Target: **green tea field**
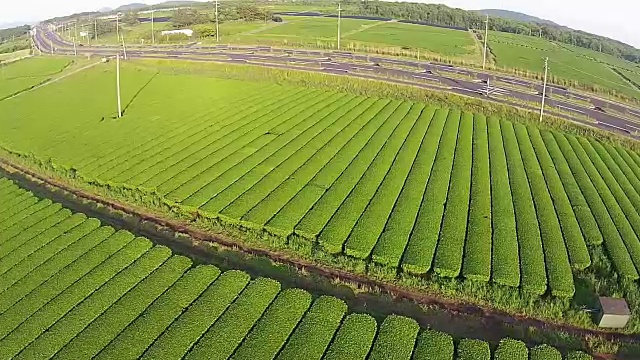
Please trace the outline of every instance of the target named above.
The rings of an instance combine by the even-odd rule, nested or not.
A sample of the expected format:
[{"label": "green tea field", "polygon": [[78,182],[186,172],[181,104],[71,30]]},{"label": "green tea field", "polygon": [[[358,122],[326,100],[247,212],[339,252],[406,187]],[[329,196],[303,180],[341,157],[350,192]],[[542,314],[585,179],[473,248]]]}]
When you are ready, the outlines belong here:
[{"label": "green tea field", "polygon": [[45,81],[54,75],[60,72],[72,62],[67,58],[57,58],[53,59],[39,58],[31,58],[6,65],[0,65],[0,99],[8,97],[20,91],[37,85]]},{"label": "green tea field", "polygon": [[[221,271],[213,265],[195,265],[189,258],[172,254],[171,250],[125,231],[102,225],[99,221],[71,211],[47,199],[38,198],[5,178],[0,178],[0,349],[0,359],[274,359],[424,359],[491,360],[513,360],[520,359],[543,360],[563,359],[559,351],[547,345],[539,345],[530,349],[521,341],[505,339],[491,347],[487,342],[473,339],[454,339],[451,335],[420,327],[414,319],[392,315],[379,321],[367,314],[351,312],[342,300],[329,296],[315,296],[301,289],[283,288],[279,282],[268,278],[251,278],[247,273],[236,270]],[[589,360],[590,356],[580,352],[569,352],[566,359]]]},{"label": "green tea field", "polygon": [[632,151],[595,140],[417,102],[372,98],[308,88],[188,75],[174,75],[129,63],[123,69],[125,117],[114,120],[113,65],[102,65],[20,97],[0,102],[1,146],[7,150],[66,167],[77,179],[115,189],[131,189],[189,215],[197,210],[203,216],[221,224],[268,236],[270,241],[311,255],[314,250],[395,272],[399,270],[416,275],[432,273],[451,278],[461,277],[521,288],[530,293],[572,297],[575,291],[573,272],[588,269],[593,261],[587,247],[603,245],[619,277],[637,280],[640,267],[640,156]]}]

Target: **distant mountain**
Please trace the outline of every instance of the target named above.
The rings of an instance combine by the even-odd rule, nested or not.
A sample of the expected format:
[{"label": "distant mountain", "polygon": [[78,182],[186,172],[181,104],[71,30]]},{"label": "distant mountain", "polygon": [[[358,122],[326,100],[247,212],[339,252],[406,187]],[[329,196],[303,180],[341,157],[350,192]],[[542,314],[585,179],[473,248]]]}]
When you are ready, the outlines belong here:
[{"label": "distant mountain", "polygon": [[136,10],[145,9],[149,7],[149,6],[143,3],[130,3],[132,4],[128,4],[120,6],[117,8],[113,10],[122,12],[123,11],[132,11]]},{"label": "distant mountain", "polygon": [[104,7],[100,9],[99,8],[98,12],[103,13],[107,13],[113,11],[113,9],[108,7]]},{"label": "distant mountain", "polygon": [[476,11],[484,15],[488,15],[491,17],[497,17],[512,20],[524,22],[534,23],[555,26],[561,26],[556,23],[552,21],[525,14],[523,13],[506,10],[496,9],[485,9]]}]

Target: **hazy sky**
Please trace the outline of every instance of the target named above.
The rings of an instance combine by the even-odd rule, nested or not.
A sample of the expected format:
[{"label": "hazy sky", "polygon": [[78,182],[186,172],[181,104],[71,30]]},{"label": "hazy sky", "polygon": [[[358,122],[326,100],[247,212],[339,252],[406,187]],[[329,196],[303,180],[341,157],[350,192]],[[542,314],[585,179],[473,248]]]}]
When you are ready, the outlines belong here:
[{"label": "hazy sky", "polygon": [[[413,1],[441,3],[451,6],[467,9],[496,8],[518,11],[554,21],[560,24],[617,39],[631,44],[640,48],[640,33],[635,25],[640,9],[640,0],[610,0],[606,1],[586,0],[437,0],[413,0]],[[115,0],[25,0],[15,1],[1,0],[6,3],[0,12],[0,23],[31,22],[62,15],[66,15],[76,12],[96,10],[103,7],[109,7],[114,8],[120,5],[133,2],[159,3],[163,1]]]}]

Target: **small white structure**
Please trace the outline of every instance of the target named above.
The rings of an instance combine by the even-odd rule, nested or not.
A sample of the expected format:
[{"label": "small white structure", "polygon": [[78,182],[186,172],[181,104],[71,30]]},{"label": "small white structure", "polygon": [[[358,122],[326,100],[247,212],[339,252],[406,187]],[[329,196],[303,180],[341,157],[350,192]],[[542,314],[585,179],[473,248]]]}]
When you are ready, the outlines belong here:
[{"label": "small white structure", "polygon": [[164,35],[162,36],[169,35],[183,34],[189,37],[191,37],[193,34],[193,30],[189,29],[182,29],[178,30],[174,30],[162,31],[162,33],[160,34]]}]

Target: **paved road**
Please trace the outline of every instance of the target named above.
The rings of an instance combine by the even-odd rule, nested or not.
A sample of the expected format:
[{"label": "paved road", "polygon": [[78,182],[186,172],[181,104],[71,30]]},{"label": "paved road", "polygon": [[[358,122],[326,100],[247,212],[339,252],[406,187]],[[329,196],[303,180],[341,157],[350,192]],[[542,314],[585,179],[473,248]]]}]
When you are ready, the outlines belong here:
[{"label": "paved road", "polygon": [[[127,56],[134,58],[174,58],[232,63],[246,63],[286,69],[298,69],[363,78],[378,79],[435,90],[444,91],[484,99],[488,96],[495,102],[536,111],[541,100],[541,84],[518,78],[451,66],[452,65],[364,55],[338,51],[276,49],[266,46],[230,46],[226,45],[208,46],[192,43],[187,45],[169,48],[132,46],[127,49]],[[548,112],[566,119],[634,137],[640,138],[636,133],[640,133],[640,110],[627,105],[550,85],[546,102]],[[52,45],[55,53],[73,54],[73,44],[62,39],[55,33],[39,27],[33,40],[43,52],[50,53]],[[122,52],[122,48],[110,46],[77,46],[77,52],[83,54],[113,55],[117,52]]]}]

